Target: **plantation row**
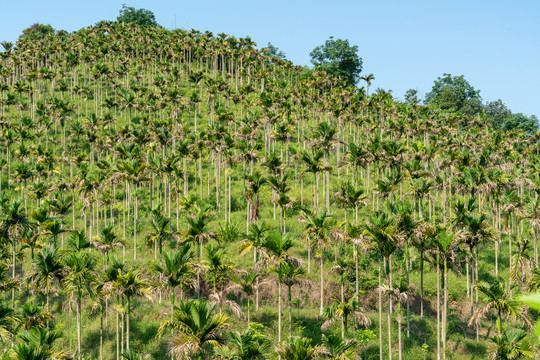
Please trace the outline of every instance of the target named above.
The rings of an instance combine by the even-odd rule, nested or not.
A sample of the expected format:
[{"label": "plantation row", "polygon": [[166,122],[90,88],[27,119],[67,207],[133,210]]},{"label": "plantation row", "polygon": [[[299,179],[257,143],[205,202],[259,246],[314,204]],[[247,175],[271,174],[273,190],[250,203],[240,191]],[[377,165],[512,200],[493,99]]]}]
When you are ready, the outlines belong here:
[{"label": "plantation row", "polygon": [[381,88],[370,94],[371,77],[365,77],[366,87],[357,89],[325,74],[265,55],[250,39],[104,22],[71,34],[62,32],[37,39],[20,38],[16,45],[4,42],[0,63],[0,341],[5,359],[112,358],[282,359],[451,358],[538,358],[538,348],[531,330],[538,313],[521,302],[519,296],[535,292],[540,284],[538,237],[540,221],[540,173],[538,133],[496,130],[481,116],[463,116],[432,107],[400,103]]}]

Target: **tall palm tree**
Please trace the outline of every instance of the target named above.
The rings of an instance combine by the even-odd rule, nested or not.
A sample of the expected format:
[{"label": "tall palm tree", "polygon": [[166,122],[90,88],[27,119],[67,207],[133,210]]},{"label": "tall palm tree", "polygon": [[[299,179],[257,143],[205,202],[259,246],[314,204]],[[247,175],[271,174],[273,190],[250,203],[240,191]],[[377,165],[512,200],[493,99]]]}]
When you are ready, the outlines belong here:
[{"label": "tall palm tree", "polygon": [[293,246],[293,242],[289,234],[285,234],[273,233],[265,239],[261,247],[264,257],[263,259],[266,264],[270,265],[271,269],[277,273],[278,279],[278,341],[281,342],[281,286],[283,280],[282,278],[283,274],[282,270],[284,263],[288,262],[297,261],[295,258],[291,257],[288,253]]},{"label": "tall palm tree", "polygon": [[166,288],[170,291],[171,309],[174,309],[175,299],[175,292],[176,288],[180,287],[181,295],[180,299],[182,300],[183,286],[188,284],[190,276],[193,274],[192,269],[192,261],[194,256],[190,244],[186,244],[178,250],[163,253],[163,265],[158,262],[154,262],[151,267],[152,270],[158,272],[160,275],[160,285]]},{"label": "tall palm tree", "polygon": [[170,229],[170,219],[165,216],[160,212],[156,208],[152,213],[151,232],[147,236],[147,242],[150,244],[154,244],[154,256],[156,260],[158,252],[161,260],[163,243],[165,241],[175,240],[178,234]]},{"label": "tall palm tree", "polygon": [[306,273],[300,263],[294,262],[287,262],[287,261],[282,264],[281,269],[282,282],[287,286],[288,290],[289,324],[289,340],[292,336],[292,287],[297,284],[309,284],[301,277]]},{"label": "tall palm tree", "polygon": [[[183,235],[184,241],[193,243],[198,245],[199,249],[198,254],[198,263],[200,267],[203,256],[203,251],[204,243],[216,237],[216,234],[208,229],[207,226],[212,216],[211,211],[207,208],[196,207],[196,213],[188,215],[186,219],[188,227],[187,228]],[[201,282],[200,281],[200,271],[197,271],[197,293],[200,297]]]},{"label": "tall palm tree", "polygon": [[131,302],[134,297],[141,296],[145,296],[151,300],[151,290],[146,279],[142,278],[140,272],[133,270],[128,270],[127,272],[118,275],[113,287],[118,295],[126,300],[126,350],[130,351],[130,324]]},{"label": "tall palm tree", "polygon": [[[31,226],[26,213],[23,208],[23,200],[19,198],[10,203],[6,202],[1,202],[3,213],[0,219],[0,241],[11,244],[12,260],[12,279],[15,279],[16,275],[16,265],[17,243],[22,232]],[[12,307],[14,307],[15,297],[15,288],[12,288]]]},{"label": "tall palm tree", "polygon": [[253,297],[254,289],[258,287],[259,274],[253,271],[250,271],[240,275],[235,279],[235,282],[246,296],[247,298],[247,322],[249,328],[250,322],[250,302],[252,295]]},{"label": "tall palm tree", "polygon": [[[378,211],[369,217],[369,218],[364,225],[364,235],[371,239],[375,245],[379,256],[381,256],[385,265],[385,272],[388,284],[392,284],[391,269],[391,255],[396,250],[397,246],[394,236],[394,227],[393,220],[386,212]],[[380,358],[382,359],[382,292],[379,292],[379,324]],[[388,326],[389,344],[389,358],[391,358],[392,351],[391,348],[391,328]],[[381,262],[379,259],[379,288],[382,284],[381,282],[382,266]],[[391,306],[391,300],[389,297],[388,302],[388,315],[390,320]]]},{"label": "tall palm tree", "polygon": [[64,277],[64,268],[60,254],[56,248],[45,247],[37,255],[33,265],[33,270],[27,279],[38,292],[43,292],[45,296],[46,311],[50,313],[49,302],[49,297],[52,285],[54,284],[58,285]]},{"label": "tall palm tree", "polygon": [[[322,316],[324,309],[324,251],[328,245],[335,225],[331,215],[325,210],[318,210],[313,212],[308,209],[303,209],[303,212],[301,220],[305,225],[304,226],[303,237],[308,240],[308,253],[311,246],[319,248],[320,254],[320,316]],[[309,253],[308,255],[308,269],[309,267]]]},{"label": "tall palm tree", "polygon": [[107,226],[100,229],[100,236],[94,239],[92,243],[104,256],[106,266],[109,262],[109,252],[113,250],[116,247],[122,247],[126,245],[123,240],[118,238],[118,237],[114,231],[112,223]]},{"label": "tall palm tree", "polygon": [[65,256],[63,260],[64,266],[66,270],[66,275],[62,282],[65,289],[70,298],[75,301],[77,316],[77,355],[79,360],[82,360],[81,343],[82,336],[81,331],[81,315],[82,301],[85,294],[91,295],[92,291],[92,284],[95,279],[95,275],[93,272],[96,264],[93,258],[88,253],[82,252],[74,252]]}]

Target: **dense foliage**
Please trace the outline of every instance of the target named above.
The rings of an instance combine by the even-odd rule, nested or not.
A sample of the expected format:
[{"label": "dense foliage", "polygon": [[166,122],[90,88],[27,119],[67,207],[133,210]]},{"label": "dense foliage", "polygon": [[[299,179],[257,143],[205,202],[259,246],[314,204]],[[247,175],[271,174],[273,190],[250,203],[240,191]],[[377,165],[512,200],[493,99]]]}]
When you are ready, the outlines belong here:
[{"label": "dense foliage", "polygon": [[21,38],[16,46],[4,42],[0,68],[0,353],[10,359],[114,358],[271,359],[437,358],[538,358],[538,348],[530,329],[538,313],[519,302],[520,295],[535,292],[539,285],[538,252],[540,174],[538,132],[494,128],[485,117],[418,104],[413,95],[403,104],[382,89],[367,93],[374,75],[365,75],[366,91],[317,69],[310,71],[258,50],[251,39],[195,31],[169,30],[120,22],[103,22],[70,34],[48,34],[37,39]]}]

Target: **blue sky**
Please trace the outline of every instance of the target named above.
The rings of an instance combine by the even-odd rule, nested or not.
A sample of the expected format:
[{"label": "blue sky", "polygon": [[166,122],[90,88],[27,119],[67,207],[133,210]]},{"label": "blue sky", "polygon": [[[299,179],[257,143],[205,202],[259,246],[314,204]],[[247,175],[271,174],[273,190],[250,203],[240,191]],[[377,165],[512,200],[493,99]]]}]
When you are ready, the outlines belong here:
[{"label": "blue sky", "polygon": [[285,52],[288,59],[299,65],[310,65],[309,52],[332,36],[349,40],[352,45],[357,45],[364,62],[363,74],[372,73],[376,76],[371,88],[391,89],[395,97],[402,98],[405,91],[410,88],[417,89],[422,97],[430,90],[435,79],[445,73],[464,76],[479,92],[485,102],[500,99],[514,112],[540,115],[540,1],[461,0],[431,1],[407,0],[356,1],[282,0],[267,1],[207,0],[203,2],[177,0],[133,1],[99,0],[87,1],[21,0],[2,3],[3,16],[0,25],[0,40],[15,41],[25,28],[36,22],[50,24],[55,28],[73,31],[105,19],[114,21],[123,2],[130,6],[149,9],[154,12],[159,23],[168,28],[209,30],[216,34],[222,32],[240,37],[249,36],[262,47],[270,42]]}]

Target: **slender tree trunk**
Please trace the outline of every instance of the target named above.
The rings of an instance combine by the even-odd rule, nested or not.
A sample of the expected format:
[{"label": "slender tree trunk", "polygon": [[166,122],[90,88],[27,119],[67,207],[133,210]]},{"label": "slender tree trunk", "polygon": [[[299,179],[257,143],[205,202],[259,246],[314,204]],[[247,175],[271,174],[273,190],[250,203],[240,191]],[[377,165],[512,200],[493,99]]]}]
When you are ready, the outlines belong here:
[{"label": "slender tree trunk", "polygon": [[323,259],[324,255],[323,253],[323,249],[321,249],[320,269],[320,314],[318,315],[322,316],[323,315],[324,307],[324,264]]},{"label": "slender tree trunk", "polygon": [[288,286],[288,296],[289,318],[289,341],[292,337],[292,301],[291,286]]},{"label": "slender tree trunk", "polygon": [[81,302],[80,298],[77,298],[77,303],[76,308],[77,312],[76,317],[77,315],[77,347],[78,359],[80,360],[82,359],[81,348]]},{"label": "slender tree trunk", "polygon": [[281,322],[281,280],[279,277],[278,282],[278,343],[280,343],[282,339],[281,336],[282,325]]},{"label": "slender tree trunk", "polygon": [[[382,293],[380,290],[378,293],[378,303],[379,323],[379,348],[380,360],[383,360],[383,349],[382,328]],[[382,272],[381,263],[379,260],[379,274],[378,278],[379,282],[379,289],[381,286],[381,270]]]},{"label": "slender tree trunk", "polygon": [[131,302],[129,297],[127,298],[126,317],[126,351],[129,351],[130,349],[130,306]]},{"label": "slender tree trunk", "polygon": [[119,360],[120,358],[120,338],[119,319],[118,300],[117,298],[116,321],[116,360]]}]

